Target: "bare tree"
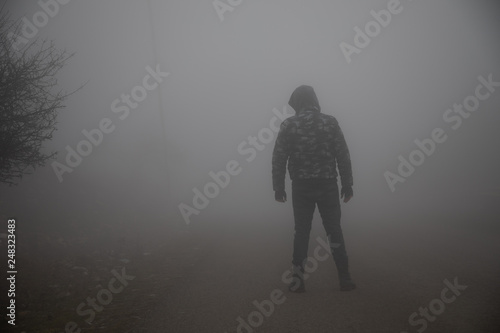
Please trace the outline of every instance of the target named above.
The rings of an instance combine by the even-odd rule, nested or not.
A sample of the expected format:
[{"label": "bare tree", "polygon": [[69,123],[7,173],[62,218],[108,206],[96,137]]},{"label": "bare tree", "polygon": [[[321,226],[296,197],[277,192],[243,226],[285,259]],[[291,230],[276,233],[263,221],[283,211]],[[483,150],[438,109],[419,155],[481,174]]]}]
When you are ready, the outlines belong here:
[{"label": "bare tree", "polygon": [[65,52],[57,50],[52,42],[40,41],[36,40],[26,45],[21,51],[13,47],[13,42],[9,36],[19,31],[20,25],[11,22],[5,13],[0,18],[0,182],[12,185],[21,179],[23,175],[31,172],[37,167],[42,166],[49,160],[55,157],[56,153],[43,153],[43,143],[51,139],[56,127],[56,119],[59,110],[64,107],[62,103],[69,94],[54,90],[57,85],[56,74],[72,55]]}]

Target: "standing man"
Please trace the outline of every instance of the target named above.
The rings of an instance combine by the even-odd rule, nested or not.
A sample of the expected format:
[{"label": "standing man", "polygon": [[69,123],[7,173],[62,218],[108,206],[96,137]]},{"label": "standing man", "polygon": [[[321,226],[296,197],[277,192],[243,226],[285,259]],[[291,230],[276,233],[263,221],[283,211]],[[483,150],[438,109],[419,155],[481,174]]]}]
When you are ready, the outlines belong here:
[{"label": "standing man", "polygon": [[338,273],[341,291],[353,290],[357,287],[351,279],[348,267],[348,260],[342,231],[340,223],[341,212],[337,179],[337,165],[340,174],[342,186],[340,196],[346,204],[353,196],[353,184],[351,164],[349,151],[342,132],[336,119],[332,116],[321,113],[319,102],[313,88],[309,86],[300,86],[292,94],[288,103],[297,113],[282,122],[276,141],[273,153],[272,166],[273,188],[275,192],[275,200],[279,202],[286,202],[285,181],[287,161],[292,185],[292,198],[295,226],[293,257],[293,280],[289,287],[291,292],[305,292],[305,287],[303,275],[305,262],[307,258],[309,239],[313,214],[317,204],[329,242]]}]

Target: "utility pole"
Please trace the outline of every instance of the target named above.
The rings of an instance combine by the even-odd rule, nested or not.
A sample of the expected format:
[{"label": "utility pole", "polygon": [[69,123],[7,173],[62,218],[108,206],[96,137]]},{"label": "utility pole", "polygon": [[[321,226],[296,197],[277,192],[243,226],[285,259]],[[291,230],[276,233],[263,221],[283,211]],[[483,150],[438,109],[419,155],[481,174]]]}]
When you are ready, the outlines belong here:
[{"label": "utility pole", "polygon": [[[164,145],[164,149],[162,149],[164,153],[165,163],[165,167],[166,171],[165,173],[167,184],[170,184],[168,156],[168,144],[167,140],[164,110],[162,94],[162,90],[160,86],[158,90],[158,98],[159,112],[161,124],[162,134],[162,140]],[[147,0],[148,14],[150,30],[152,51],[153,54],[154,66],[159,65],[158,57],[158,53],[156,45],[156,38],[152,7],[151,0]],[[172,197],[170,189],[170,186],[167,186],[166,193],[167,197],[167,201],[166,205],[167,212],[166,216],[169,218],[173,217],[173,206],[171,201]]]}]

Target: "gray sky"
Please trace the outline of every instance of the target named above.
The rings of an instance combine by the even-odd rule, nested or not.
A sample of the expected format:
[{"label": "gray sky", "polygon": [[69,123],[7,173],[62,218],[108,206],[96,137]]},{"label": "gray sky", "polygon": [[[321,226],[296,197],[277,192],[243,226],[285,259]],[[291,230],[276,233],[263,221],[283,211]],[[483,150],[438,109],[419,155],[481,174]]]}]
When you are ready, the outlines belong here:
[{"label": "gray sky", "polygon": [[[211,1],[151,0],[151,16],[147,1],[115,0],[72,1],[59,7],[59,12],[39,29],[38,37],[54,40],[57,47],[76,53],[60,73],[60,87],[70,92],[88,82],[79,92],[69,98],[58,119],[58,131],[45,148],[59,151],[58,162],[65,163],[66,145],[75,148],[84,137],[81,131],[97,128],[102,118],[110,118],[115,128],[72,173],[65,173],[61,184],[49,164],[27,177],[15,188],[2,188],[2,199],[9,209],[6,214],[21,214],[28,205],[34,214],[59,218],[76,215],[84,207],[91,207],[104,217],[148,215],[151,221],[183,223],[178,207],[181,202],[192,206],[193,188],[202,189],[211,179],[208,173],[223,170],[231,159],[238,161],[242,170],[199,215],[191,215],[192,223],[219,216],[253,215],[257,218],[291,218],[291,201],[284,206],[274,202],[271,181],[271,159],[274,139],[248,163],[237,147],[268,126],[274,116],[273,109],[283,110],[294,88],[302,83],[315,87],[323,112],[333,115],[339,120],[351,152],[354,174],[354,200],[343,206],[343,215],[362,224],[394,216],[413,218],[421,214],[453,218],[477,214],[492,218],[498,215],[497,203],[500,198],[499,120],[500,88],[494,92],[455,130],[442,118],[446,111],[475,93],[479,75],[500,83],[499,9],[494,1],[401,1],[399,11],[370,43],[347,61],[340,47],[342,42],[355,46],[355,28],[374,20],[370,12],[386,9],[390,1],[311,0],[244,1],[232,11],[225,12],[221,21]],[[448,137],[404,183],[397,182],[393,193],[384,176],[385,171],[397,173],[399,154],[406,158],[417,148],[413,140],[430,138],[434,128],[441,128]],[[112,110],[113,101],[142,83],[148,66],[171,74],[122,121]],[[31,21],[41,7],[34,1],[8,1],[7,6],[15,18],[25,17]]]}]

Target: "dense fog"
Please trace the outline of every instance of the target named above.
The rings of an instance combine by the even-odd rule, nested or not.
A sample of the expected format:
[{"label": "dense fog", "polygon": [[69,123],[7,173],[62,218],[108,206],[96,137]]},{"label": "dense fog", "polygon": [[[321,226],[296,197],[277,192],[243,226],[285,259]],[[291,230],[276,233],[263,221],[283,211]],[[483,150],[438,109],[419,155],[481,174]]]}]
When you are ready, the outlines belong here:
[{"label": "dense fog", "polygon": [[[232,10],[219,9],[220,17],[211,2],[153,1],[88,1],[64,4],[35,37],[53,39],[56,46],[75,53],[60,74],[60,86],[67,91],[83,88],[68,98],[65,109],[61,110],[54,139],[44,145],[46,149],[59,152],[57,161],[64,165],[68,145],[74,149],[84,137],[82,131],[96,129],[103,118],[109,118],[116,127],[71,173],[63,172],[60,183],[52,165],[48,164],[23,180],[20,186],[3,190],[3,200],[9,203],[7,215],[34,213],[37,219],[49,216],[55,220],[81,216],[80,208],[102,204],[102,213],[112,219],[136,213],[147,227],[147,220],[171,224],[184,222],[178,206],[182,202],[193,207],[194,188],[202,189],[211,179],[208,172],[224,170],[228,161],[237,160],[242,170],[199,215],[191,215],[192,222],[201,222],[210,216],[254,214],[258,220],[282,214],[282,207],[274,203],[270,179],[270,162],[274,141],[259,145],[256,155],[239,153],[250,146],[249,136],[257,137],[275,116],[273,109],[283,110],[293,89],[302,83],[315,87],[323,112],[337,117],[345,134],[353,162],[355,200],[344,209],[362,225],[395,213],[408,217],[424,213],[454,218],[469,215],[493,218],[498,212],[497,203],[500,193],[497,122],[499,98],[496,90],[454,131],[457,120],[444,121],[445,111],[475,92],[479,76],[497,78],[499,58],[497,12],[494,2],[445,1],[401,3],[397,15],[392,14],[388,24],[359,52],[343,53],[341,42],[356,48],[354,27],[363,27],[374,18],[369,12],[387,9],[388,2],[312,1],[275,1],[271,3],[243,3]],[[447,138],[404,182],[396,181],[393,193],[384,174],[387,170],[397,175],[400,155],[407,159],[416,146],[413,140],[430,138],[434,128],[442,128]],[[148,67],[170,73],[135,109],[113,113],[112,102],[142,83]],[[15,1],[6,6],[17,17],[29,18],[42,8],[36,3]],[[127,105],[122,100],[115,109]]]},{"label": "dense fog", "polygon": [[[388,223],[397,226],[427,223],[491,228],[499,219],[500,181],[499,132],[500,80],[499,5],[494,1],[478,0],[412,1],[292,0],[258,1],[170,1],[95,0],[58,2],[58,6],[44,9],[37,1],[7,1],[4,8],[15,19],[31,21],[30,40],[53,40],[55,47],[75,54],[58,74],[58,88],[71,93],[60,110],[53,139],[44,143],[43,150],[59,152],[54,160],[28,174],[15,186],[1,185],[0,203],[2,219],[16,217],[20,231],[106,225],[118,232],[128,228],[145,239],[171,237],[186,231],[208,230],[222,222],[245,231],[254,224],[272,233],[288,226],[287,233],[292,233],[291,182],[287,174],[288,203],[275,202],[271,176],[272,152],[280,122],[295,113],[287,104],[293,89],[304,84],[314,86],[323,112],[337,118],[349,147],[353,168],[354,198],[342,207],[342,222],[358,229]],[[35,16],[41,10],[52,15]]]}]

